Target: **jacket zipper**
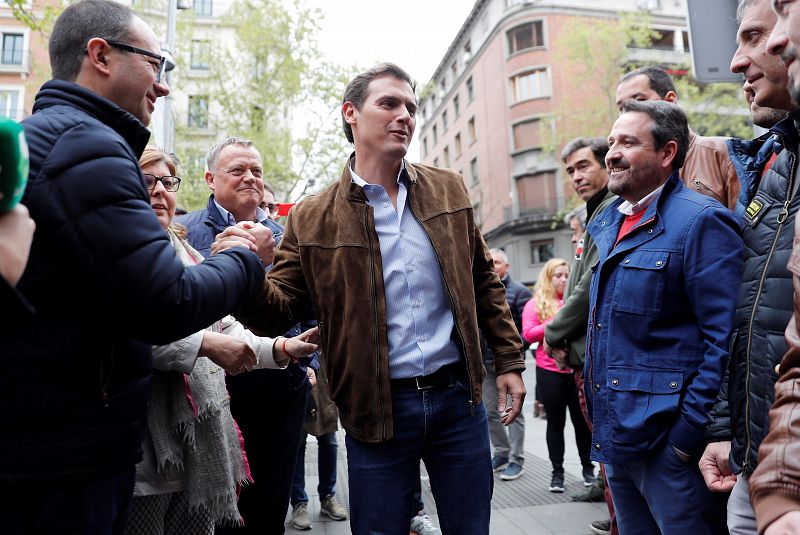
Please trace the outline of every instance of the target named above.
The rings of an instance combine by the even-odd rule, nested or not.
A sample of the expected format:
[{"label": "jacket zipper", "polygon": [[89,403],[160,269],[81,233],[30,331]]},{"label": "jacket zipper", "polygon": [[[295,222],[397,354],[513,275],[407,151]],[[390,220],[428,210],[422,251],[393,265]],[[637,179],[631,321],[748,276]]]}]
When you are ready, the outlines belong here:
[{"label": "jacket zipper", "polygon": [[796,160],[794,155],[789,154],[792,158],[791,172],[789,177],[787,191],[787,198],[782,209],[777,218],[778,226],[766,261],[764,266],[755,297],[749,323],[746,356],[745,393],[745,410],[744,419],[746,439],[746,444],[742,466],[743,473],[747,474],[749,467],[749,456],[751,448],[751,435],[749,415],[750,409],[750,366],[753,325],[758,304],[765,280],[767,271],[769,265],[779,238],[783,225],[789,214],[788,209],[794,197],[794,180],[796,168]]},{"label": "jacket zipper", "polygon": [[435,250],[438,264],[442,275],[442,279],[446,290],[451,307],[452,313],[454,317],[454,326],[461,342],[461,346],[464,352],[465,364],[465,368],[468,376],[470,391],[470,399],[467,401],[470,408],[470,414],[474,416],[475,406],[476,404],[474,399],[473,378],[470,369],[467,352],[467,348],[464,337],[459,325],[457,310],[455,306],[453,296],[444,271],[440,258],[440,253],[436,248],[436,246],[427,229],[417,216],[410,201],[407,206],[417,220],[425,232],[432,246]]},{"label": "jacket zipper", "polygon": [[381,426],[382,440],[386,440],[385,413],[380,372],[380,351],[377,338],[378,328],[377,301],[377,294],[375,280],[375,265],[373,241],[369,225],[369,205],[365,203],[365,217],[364,224],[369,243],[371,283],[371,294],[373,306],[373,347],[375,347],[376,375],[376,383],[378,391],[379,411],[380,422]]},{"label": "jacket zipper", "polygon": [[727,207],[727,201],[723,199],[715,192],[701,181],[696,178],[691,180],[699,193],[707,195],[717,200],[722,204]]}]

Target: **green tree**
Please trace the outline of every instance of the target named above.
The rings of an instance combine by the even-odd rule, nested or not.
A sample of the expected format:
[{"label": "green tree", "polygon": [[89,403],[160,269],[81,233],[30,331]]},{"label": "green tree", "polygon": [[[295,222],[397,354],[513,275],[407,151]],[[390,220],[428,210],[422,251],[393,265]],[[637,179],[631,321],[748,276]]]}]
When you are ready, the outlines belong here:
[{"label": "green tree", "polygon": [[344,136],[339,131],[339,101],[348,77],[342,68],[323,59],[316,45],[320,12],[305,7],[297,0],[289,2],[276,0],[236,0],[222,19],[222,26],[233,31],[235,38],[232,46],[219,38],[212,40],[208,86],[209,131],[213,132],[214,139],[196,138],[188,126],[178,128],[178,150],[192,183],[180,200],[188,209],[197,208],[205,203],[209,191],[201,178],[203,174],[202,152],[197,149],[199,141],[205,144],[203,151],[213,142],[229,135],[252,138],[262,155],[265,179],[275,188],[277,200],[291,200],[291,192],[299,190],[305,194],[329,182],[337,174],[346,150]]}]

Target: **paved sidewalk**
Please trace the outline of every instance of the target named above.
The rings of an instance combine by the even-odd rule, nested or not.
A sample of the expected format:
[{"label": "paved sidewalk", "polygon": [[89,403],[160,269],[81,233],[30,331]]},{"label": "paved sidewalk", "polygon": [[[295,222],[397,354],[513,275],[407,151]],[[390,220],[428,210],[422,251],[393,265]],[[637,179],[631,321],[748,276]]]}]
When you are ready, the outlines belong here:
[{"label": "paved sidewalk", "polygon": [[[564,466],[566,474],[566,493],[555,494],[548,491],[551,470],[545,441],[546,421],[532,417],[533,394],[535,386],[535,365],[532,359],[528,359],[524,378],[529,394],[525,402],[526,432],[525,450],[526,454],[525,473],[516,481],[503,481],[496,475],[492,506],[491,535],[590,535],[589,521],[607,518],[607,510],[604,503],[575,503],[570,500],[571,495],[584,491],[581,476],[581,466],[577,453],[572,425],[568,417],[565,432],[566,451]],[[309,508],[313,523],[312,530],[300,531],[289,526],[291,515],[287,515],[286,535],[297,535],[303,533],[313,535],[345,535],[350,533],[348,521],[334,521],[325,516],[320,516],[319,497],[316,490],[317,482],[317,447],[314,437],[309,436],[306,457],[306,489],[310,497]],[[346,456],[344,445],[344,432],[339,430],[339,461],[337,473],[337,497],[344,506],[348,507]],[[435,506],[426,477],[423,474],[423,500],[430,515],[438,525]]]}]

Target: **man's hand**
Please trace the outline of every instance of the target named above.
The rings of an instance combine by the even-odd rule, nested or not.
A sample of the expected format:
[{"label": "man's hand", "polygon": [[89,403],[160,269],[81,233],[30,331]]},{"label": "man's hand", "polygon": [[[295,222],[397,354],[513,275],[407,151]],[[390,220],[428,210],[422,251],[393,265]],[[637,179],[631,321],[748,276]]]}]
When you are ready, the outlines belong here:
[{"label": "man's hand", "polygon": [[[521,413],[526,392],[525,386],[522,377],[521,372],[516,371],[502,374],[497,376],[496,382],[498,391],[498,411],[501,415],[501,423],[507,426],[511,424],[516,418]],[[507,397],[509,394],[512,398],[512,406],[507,408]]]},{"label": "man's hand", "polygon": [[273,234],[271,230],[262,224],[248,221],[238,222],[236,226],[250,233],[254,239],[254,243],[256,247],[256,253],[262,261],[264,265],[268,265],[273,262],[275,250],[275,242]]},{"label": "man's hand", "polygon": [[28,209],[19,203],[12,211],[0,215],[0,274],[12,286],[16,286],[26,266],[36,225],[29,215]]},{"label": "man's hand", "polygon": [[779,517],[768,526],[764,532],[764,535],[800,535],[800,511],[795,510],[785,513]]},{"label": "man's hand", "polygon": [[242,246],[247,248],[256,253],[257,253],[257,247],[254,236],[246,230],[236,226],[226,227],[226,229],[215,237],[215,241],[211,244],[211,251],[212,255],[231,248],[231,247]]},{"label": "man's hand", "polygon": [[307,375],[309,382],[312,387],[316,385],[317,383],[316,373],[315,372],[312,368],[308,367],[307,370]]},{"label": "man's hand", "polygon": [[546,354],[552,358],[553,358],[556,364],[560,369],[565,370],[569,367],[568,362],[568,352],[566,347],[554,347],[549,344],[545,338],[543,337],[542,346]]},{"label": "man's hand", "polygon": [[731,446],[731,441],[723,441],[709,443],[700,459],[698,464],[706,484],[710,491],[715,492],[728,492],[732,490],[736,482],[737,478],[732,472],[729,461]]},{"label": "man's hand", "polygon": [[208,358],[232,375],[236,375],[243,372],[250,371],[257,362],[257,357],[254,351],[246,342],[224,334],[207,331],[204,334],[199,354]]}]

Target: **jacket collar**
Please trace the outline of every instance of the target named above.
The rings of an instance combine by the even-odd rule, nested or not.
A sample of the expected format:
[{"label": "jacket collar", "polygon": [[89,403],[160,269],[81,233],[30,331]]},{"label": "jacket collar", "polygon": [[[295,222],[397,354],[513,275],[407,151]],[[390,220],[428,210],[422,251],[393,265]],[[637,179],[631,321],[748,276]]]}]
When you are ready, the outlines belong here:
[{"label": "jacket collar", "polygon": [[33,108],[33,113],[53,106],[66,105],[76,108],[93,117],[116,131],[128,144],[138,159],[141,155],[150,138],[150,133],[144,125],[138,119],[109,100],[73,82],[55,79],[46,82],[36,96]]},{"label": "jacket collar", "polygon": [[586,216],[586,221],[589,221],[596,210],[601,203],[608,197],[613,195],[609,191],[607,186],[602,189],[586,202],[587,215]]}]

